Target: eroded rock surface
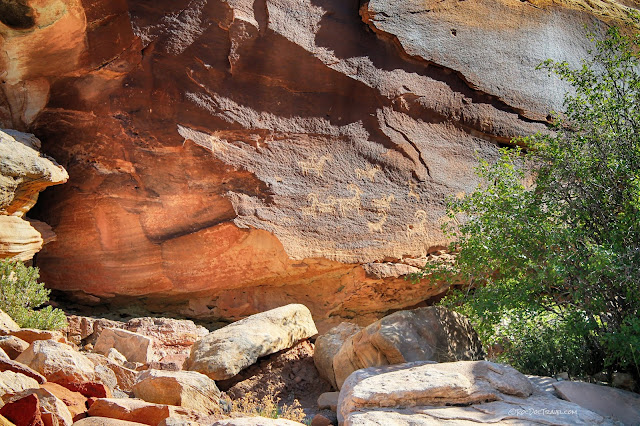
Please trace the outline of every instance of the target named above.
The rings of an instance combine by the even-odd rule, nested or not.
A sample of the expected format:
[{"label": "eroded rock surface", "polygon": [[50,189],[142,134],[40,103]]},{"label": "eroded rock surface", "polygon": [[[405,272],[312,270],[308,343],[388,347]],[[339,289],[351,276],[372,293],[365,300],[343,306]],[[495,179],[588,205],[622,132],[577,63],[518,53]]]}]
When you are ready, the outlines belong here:
[{"label": "eroded rock surface", "polygon": [[[308,305],[324,331],[346,319],[366,325],[391,310],[411,306],[444,290],[427,282],[415,286],[398,277],[421,265],[414,260],[441,248],[446,241],[439,228],[447,196],[472,190],[477,183],[472,170],[478,158],[494,159],[499,144],[508,143],[511,137],[543,130],[548,110],[558,107],[565,86],[532,67],[546,57],[575,64],[586,53],[585,24],[598,33],[603,25],[593,16],[593,2],[500,0],[488,2],[370,0],[249,0],[111,1],[50,0],[31,4],[0,21],[0,73],[5,81],[0,90],[0,125],[32,131],[45,142],[44,150],[68,168],[71,182],[44,195],[40,217],[50,223],[58,236],[37,258],[44,281],[86,303],[115,302],[125,305],[135,298],[147,308],[193,316],[236,319],[294,301]],[[621,17],[630,3],[606,2]]]}]

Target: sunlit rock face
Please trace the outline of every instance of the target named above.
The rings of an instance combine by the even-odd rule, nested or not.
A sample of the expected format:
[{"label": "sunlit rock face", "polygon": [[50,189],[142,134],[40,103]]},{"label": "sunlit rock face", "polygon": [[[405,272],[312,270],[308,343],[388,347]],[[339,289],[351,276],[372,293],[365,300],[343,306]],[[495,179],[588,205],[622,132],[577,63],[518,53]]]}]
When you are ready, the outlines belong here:
[{"label": "sunlit rock face", "polygon": [[477,185],[472,169],[479,158],[494,159],[499,145],[516,136],[543,130],[549,109],[559,109],[566,85],[533,67],[548,57],[577,65],[588,49],[585,26],[598,33],[605,27],[593,14],[548,2],[509,0],[486,2],[383,0],[194,0],[190,1],[0,0],[0,8],[13,8],[14,19],[0,19],[0,73],[3,77],[0,119],[2,126],[29,129],[42,139],[45,150],[69,170],[70,182],[41,196],[40,218],[51,224],[59,238],[38,254],[37,263],[47,284],[87,302],[139,303],[153,309],[193,316],[234,319],[291,302],[307,304],[322,329],[347,317],[366,324],[387,311],[411,305],[443,291],[442,286],[406,282],[401,275],[415,270],[423,256],[447,244],[440,230],[446,197],[470,191]]}]

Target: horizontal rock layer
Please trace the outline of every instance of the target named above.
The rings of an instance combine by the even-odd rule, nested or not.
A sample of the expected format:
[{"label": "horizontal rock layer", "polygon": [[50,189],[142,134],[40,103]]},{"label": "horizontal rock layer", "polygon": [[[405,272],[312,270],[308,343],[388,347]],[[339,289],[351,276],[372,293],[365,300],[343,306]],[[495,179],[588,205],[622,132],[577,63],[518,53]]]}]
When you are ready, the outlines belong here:
[{"label": "horizontal rock layer", "polygon": [[[40,215],[59,236],[36,259],[46,283],[85,302],[131,302],[131,298],[151,309],[199,317],[237,318],[295,301],[310,307],[322,330],[346,317],[365,325],[390,310],[412,305],[443,290],[426,282],[415,286],[398,277],[421,265],[418,259],[447,243],[440,230],[446,197],[472,190],[477,183],[472,170],[478,158],[494,159],[499,144],[508,143],[512,137],[542,130],[549,110],[559,107],[566,85],[532,68],[548,57],[574,64],[586,54],[585,23],[598,34],[603,24],[576,2],[498,0],[493,2],[374,0],[232,0],[126,1],[51,0],[31,3],[0,21],[0,73],[4,74],[0,100],[0,125],[35,132],[44,142],[45,151],[60,161],[71,174],[69,183],[44,195]],[[627,5],[606,3],[611,16],[622,16]]]}]

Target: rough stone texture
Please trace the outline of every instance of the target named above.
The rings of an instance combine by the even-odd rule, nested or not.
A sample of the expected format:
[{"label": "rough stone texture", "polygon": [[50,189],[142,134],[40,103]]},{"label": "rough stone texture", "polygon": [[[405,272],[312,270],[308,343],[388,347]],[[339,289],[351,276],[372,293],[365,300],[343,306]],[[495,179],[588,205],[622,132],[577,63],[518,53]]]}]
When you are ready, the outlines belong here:
[{"label": "rough stone texture", "polygon": [[200,317],[236,319],[297,300],[308,305],[325,330],[350,317],[365,325],[391,310],[413,305],[444,290],[427,282],[415,286],[395,276],[417,266],[410,261],[438,249],[446,242],[439,229],[446,196],[471,190],[476,184],[472,169],[477,156],[490,159],[513,136],[542,129],[548,110],[557,107],[563,85],[532,67],[545,58],[574,62],[585,53],[584,23],[600,30],[592,12],[617,16],[632,2],[538,1],[499,0],[486,2],[372,0],[284,0],[104,1],[57,0],[30,4],[14,18],[0,21],[1,51],[0,125],[34,132],[45,142],[44,150],[69,169],[70,182],[43,195],[39,216],[52,225],[58,237],[37,258],[45,282],[88,303],[130,303],[130,297],[146,296],[137,303]]},{"label": "rough stone texture", "polygon": [[37,395],[32,394],[16,401],[6,404],[0,408],[0,414],[16,425],[35,426],[46,426],[42,418],[39,401]]},{"label": "rough stone texture", "polygon": [[85,417],[87,409],[86,404],[87,398],[78,392],[74,392],[62,386],[55,383],[48,382],[39,386],[43,389],[45,389],[49,392],[54,395],[66,405],[74,421],[78,420]]},{"label": "rough stone texture", "polygon": [[102,383],[90,382],[74,382],[63,384],[66,388],[74,392],[77,392],[88,398],[112,398],[111,388]]},{"label": "rough stone texture", "polygon": [[210,332],[204,327],[195,325],[193,321],[168,318],[150,318],[135,318],[128,321],[124,326],[127,330],[152,338],[152,343],[153,359],[163,361],[180,358],[184,361],[189,354],[191,347],[195,342]]},{"label": "rough stone texture", "polygon": [[10,258],[15,260],[28,261],[40,250],[45,242],[41,231],[45,233],[48,242],[55,238],[47,224],[37,221],[31,222],[21,217],[37,202],[39,192],[49,186],[67,182],[68,175],[64,168],[51,159],[42,155],[39,151],[41,147],[39,140],[32,135],[11,130],[0,130],[0,198],[0,258]]},{"label": "rough stone texture", "polygon": [[68,340],[79,346],[85,344],[95,344],[102,331],[106,328],[124,328],[124,323],[103,318],[96,318],[73,315],[67,315],[68,326],[64,331]]},{"label": "rough stone texture", "polygon": [[259,358],[293,346],[297,342],[317,334],[317,330],[308,308],[300,304],[291,304],[254,315],[212,332],[194,344],[189,357],[185,364],[185,369],[197,371],[205,374],[215,380],[222,380],[231,378],[243,369],[253,364]]},{"label": "rough stone texture", "polygon": [[26,365],[16,361],[9,359],[0,359],[0,371],[11,371],[22,374],[28,377],[32,378],[41,384],[46,382],[46,378],[44,376],[30,368]]},{"label": "rough stone texture", "polygon": [[87,417],[75,422],[73,426],[139,426],[145,423],[140,423],[111,418],[105,417]]},{"label": "rough stone texture", "polygon": [[137,379],[138,372],[125,367],[117,363],[112,361],[103,355],[92,353],[87,353],[86,356],[94,365],[100,365],[109,369],[114,373],[116,380],[118,389],[125,392],[130,392]]},{"label": "rough stone texture", "polygon": [[90,382],[96,380],[97,377],[94,365],[82,354],[76,351],[68,345],[50,340],[35,340],[21,355],[17,357],[15,361],[22,363],[35,370],[47,378],[47,380],[64,385],[79,382]]},{"label": "rough stone texture", "polygon": [[340,393],[338,415],[340,425],[428,425],[446,423],[470,425],[478,423],[575,425],[580,424],[614,424],[610,420],[570,402],[561,400],[533,387],[526,377],[510,367],[485,361],[461,361],[442,364],[419,362],[381,367],[372,367],[354,372],[346,381]]},{"label": "rough stone texture", "polygon": [[105,328],[101,333],[98,338],[94,347],[94,351],[101,354],[106,355],[111,348],[115,348],[119,352],[126,357],[128,361],[144,363],[151,361],[152,349],[152,339],[139,333],[135,333],[130,331],[113,328]]},{"label": "rough stone texture", "polygon": [[25,350],[29,347],[29,343],[15,336],[8,335],[6,336],[0,336],[0,348],[8,355],[10,359],[14,359],[18,356]]},{"label": "rough stone texture", "polygon": [[15,424],[11,422],[7,419],[4,416],[0,415],[0,426],[16,426]]},{"label": "rough stone texture", "polygon": [[25,341],[30,344],[37,340],[51,340],[62,343],[66,343],[66,340],[62,332],[53,330],[46,330],[23,328],[18,330],[10,332],[10,335],[17,337]]},{"label": "rough stone texture", "polygon": [[179,371],[175,372],[154,370],[147,370],[139,374],[137,383],[132,388],[134,396],[148,402],[171,405],[180,406],[207,414],[212,414],[219,410],[219,399],[221,394],[214,381],[203,374],[192,371]]},{"label": "rough stone texture", "polygon": [[71,414],[65,403],[47,389],[41,388],[34,389],[30,389],[13,396],[6,401],[6,403],[14,402],[30,395],[35,395],[38,399],[40,413],[45,426],[71,426],[73,422],[73,419]]},{"label": "rough stone texture", "polygon": [[7,314],[4,311],[0,310],[0,333],[3,335],[9,334],[11,332],[15,331],[20,330],[20,326]]},{"label": "rough stone texture", "polygon": [[36,380],[23,374],[7,370],[0,372],[0,398],[3,401],[13,395],[26,390],[39,387],[39,382]]},{"label": "rough stone texture", "polygon": [[321,377],[330,382],[334,389],[338,389],[333,366],[333,359],[347,339],[361,330],[363,328],[351,323],[342,323],[316,338],[314,356],[314,362]]},{"label": "rough stone texture", "polygon": [[329,408],[333,411],[337,411],[338,400],[339,398],[339,392],[328,392],[321,394],[318,398],[317,403],[319,409]]},{"label": "rough stone texture", "polygon": [[482,346],[477,335],[466,318],[445,308],[432,306],[408,311],[398,311],[368,326],[347,339],[333,358],[333,366],[337,387],[341,388],[344,381],[352,372],[361,368],[417,361],[433,360],[439,362],[446,362],[460,360],[477,360],[483,357]]},{"label": "rough stone texture", "polygon": [[198,418],[192,411],[177,407],[161,404],[155,404],[135,399],[101,398],[95,401],[90,407],[88,412],[90,416],[107,417],[129,421],[138,421],[142,423],[155,426],[168,417],[175,415],[192,415]]},{"label": "rough stone texture", "polygon": [[625,424],[640,424],[640,395],[630,392],[599,385],[581,382],[561,381],[553,384],[553,386],[560,397],[566,400],[606,417],[610,417]]}]

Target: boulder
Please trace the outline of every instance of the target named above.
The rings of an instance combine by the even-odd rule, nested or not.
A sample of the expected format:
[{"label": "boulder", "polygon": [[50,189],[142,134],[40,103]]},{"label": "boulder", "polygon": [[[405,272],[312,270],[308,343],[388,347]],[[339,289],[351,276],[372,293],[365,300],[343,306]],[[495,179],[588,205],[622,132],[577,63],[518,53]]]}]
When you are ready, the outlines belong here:
[{"label": "boulder", "polygon": [[219,410],[219,399],[221,394],[214,381],[205,375],[194,371],[173,371],[147,370],[140,373],[137,382],[132,389],[134,396],[148,402],[171,405],[180,406],[207,414],[212,414]]},{"label": "boulder", "polygon": [[319,410],[325,409],[329,409],[335,412],[337,411],[337,407],[339,398],[339,392],[325,392],[318,397],[317,403]]},{"label": "boulder", "polygon": [[109,387],[101,383],[91,382],[73,382],[64,384],[66,388],[74,392],[78,392],[87,398],[108,398],[112,397],[112,393]]},{"label": "boulder", "polygon": [[193,321],[168,318],[158,318],[144,317],[129,320],[124,326],[127,330],[152,338],[153,344],[154,359],[162,361],[166,358],[177,355],[183,355],[188,356],[192,345],[198,340],[210,333],[205,327],[197,326]]},{"label": "boulder", "polygon": [[62,332],[54,330],[42,330],[38,329],[22,328],[22,329],[11,332],[10,335],[14,336],[30,344],[37,340],[51,340],[62,343],[67,343],[66,339]]},{"label": "boulder", "polygon": [[25,262],[31,260],[36,253],[40,251],[44,243],[41,234],[28,221],[16,216],[12,216],[0,215],[0,258],[8,258]]},{"label": "boulder", "polygon": [[34,370],[45,376],[47,380],[64,385],[81,382],[91,382],[97,380],[95,368],[89,359],[82,354],[74,350],[71,346],[50,340],[35,340],[21,355],[17,357],[15,361],[20,362],[27,365]]},{"label": "boulder", "polygon": [[128,361],[144,363],[151,361],[152,349],[152,339],[141,334],[125,330],[113,328],[105,328],[100,334],[94,346],[94,352],[106,355],[111,348],[115,348],[120,353],[125,356]]},{"label": "boulder", "polygon": [[68,325],[65,330],[68,340],[79,346],[83,344],[94,344],[104,328],[123,328],[125,323],[104,318],[95,318],[83,316],[69,315],[67,317]]},{"label": "boulder", "polygon": [[0,336],[0,348],[8,355],[11,360],[16,358],[29,347],[29,343],[15,336],[11,335],[6,335],[4,336]]},{"label": "boulder", "polygon": [[95,366],[100,365],[109,369],[114,373],[116,379],[117,387],[124,392],[130,392],[137,379],[138,372],[117,363],[103,355],[95,353],[87,353],[86,356]]},{"label": "boulder", "polygon": [[17,426],[50,426],[45,424],[42,418],[38,397],[34,394],[30,394],[30,395],[6,404],[0,408],[0,415],[13,423]]},{"label": "boulder", "polygon": [[19,362],[13,360],[7,359],[0,359],[0,371],[11,371],[25,375],[34,379],[39,383],[45,383],[46,379],[44,376],[25,365]]},{"label": "boulder", "polygon": [[39,403],[39,408],[41,416],[45,426],[71,426],[73,422],[73,419],[71,414],[65,403],[48,390],[44,388],[36,388],[27,390],[15,395],[8,399],[7,404],[17,401],[31,395],[37,396]]},{"label": "boulder", "polygon": [[145,424],[141,423],[134,422],[111,418],[105,417],[86,417],[75,422],[72,426],[140,426]]},{"label": "boulder", "polygon": [[477,423],[495,423],[503,421],[521,423],[549,423],[561,425],[586,424],[612,424],[608,420],[593,412],[554,397],[548,393],[535,389],[526,377],[511,367],[484,361],[464,361],[444,363],[423,362],[365,368],[352,373],[345,382],[340,394],[338,409],[338,421],[345,425],[386,425],[399,424],[428,425],[464,420]]},{"label": "boulder", "polygon": [[34,389],[39,387],[39,382],[36,380],[23,374],[10,371],[0,372],[0,399],[3,401],[20,392],[30,389]]},{"label": "boulder", "polygon": [[334,389],[338,389],[333,366],[333,359],[347,339],[361,330],[363,327],[350,323],[344,322],[331,329],[317,338],[315,343],[314,362],[321,377],[328,381],[332,385]]},{"label": "boulder", "polygon": [[74,392],[58,384],[50,382],[48,382],[39,386],[54,395],[66,405],[74,421],[78,420],[81,418],[85,417],[87,409],[86,402],[87,404],[87,398],[78,392]]},{"label": "boulder", "polygon": [[432,306],[408,311],[399,311],[389,315],[373,323],[347,339],[333,359],[333,366],[337,387],[341,388],[344,381],[352,372],[362,368],[417,361],[433,360],[439,362],[462,360],[475,360],[483,358],[482,346],[476,333],[467,319],[461,315],[441,307]]},{"label": "boulder", "polygon": [[310,312],[304,305],[292,304],[254,315],[212,332],[194,344],[189,357],[184,365],[186,369],[200,372],[215,380],[221,380],[231,378],[243,369],[255,363],[258,358],[291,347],[297,342],[315,335],[317,331]]},{"label": "boulder", "polygon": [[560,381],[552,384],[558,395],[563,399],[569,401],[605,417],[610,417],[621,422],[626,425],[640,424],[640,395],[630,392],[605,386],[582,382]]},{"label": "boulder", "polygon": [[20,326],[6,313],[0,309],[0,334],[5,335],[9,334],[11,332],[15,331],[20,330]]},{"label": "boulder", "polygon": [[156,426],[165,419],[173,415],[184,416],[192,416],[197,418],[197,414],[189,410],[178,407],[161,404],[155,404],[136,399],[108,398],[101,398],[94,401],[88,410],[89,416],[107,417],[117,419],[129,421],[138,421],[145,424]]}]

